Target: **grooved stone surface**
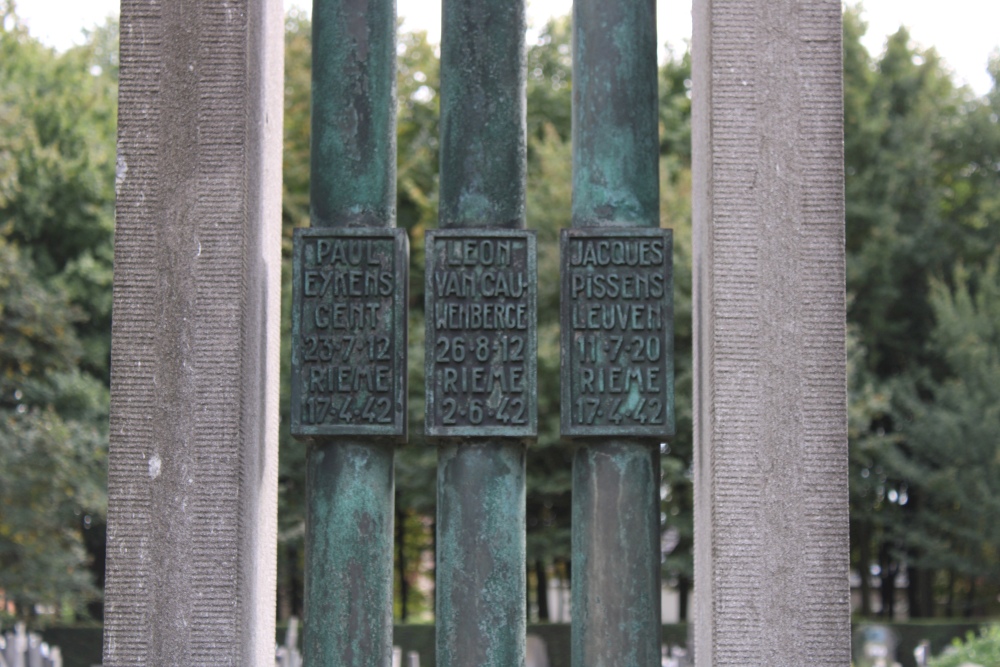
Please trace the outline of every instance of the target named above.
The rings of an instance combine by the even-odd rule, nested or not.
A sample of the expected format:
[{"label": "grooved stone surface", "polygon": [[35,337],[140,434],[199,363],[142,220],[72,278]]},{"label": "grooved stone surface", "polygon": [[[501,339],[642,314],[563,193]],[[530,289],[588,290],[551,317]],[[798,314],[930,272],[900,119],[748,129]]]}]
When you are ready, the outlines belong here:
[{"label": "grooved stone surface", "polygon": [[112,351],[112,395],[104,665],[273,665],[280,269],[280,168],[282,96],[282,6],[277,0],[194,1],[122,0],[117,203]]},{"label": "grooved stone surface", "polygon": [[696,663],[701,666],[842,666],[850,663],[848,560],[845,310],[841,37],[841,4],[835,0],[711,0],[694,5],[694,139],[695,463]]}]

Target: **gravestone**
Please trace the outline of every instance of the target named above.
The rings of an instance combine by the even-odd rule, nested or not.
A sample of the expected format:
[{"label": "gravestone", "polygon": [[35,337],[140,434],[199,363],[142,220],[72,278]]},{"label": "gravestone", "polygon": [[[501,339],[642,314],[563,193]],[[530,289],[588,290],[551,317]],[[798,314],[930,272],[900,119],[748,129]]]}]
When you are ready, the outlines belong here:
[{"label": "gravestone", "polygon": [[283,58],[282,5],[278,0],[234,0],[225,3],[190,0],[122,0],[121,21],[117,205],[115,243],[104,665],[273,665],[276,534]]},{"label": "gravestone", "polygon": [[850,664],[845,316],[845,282],[841,11],[839,0],[695,2],[693,47],[694,309],[695,549],[695,658],[698,665],[841,666]]}]

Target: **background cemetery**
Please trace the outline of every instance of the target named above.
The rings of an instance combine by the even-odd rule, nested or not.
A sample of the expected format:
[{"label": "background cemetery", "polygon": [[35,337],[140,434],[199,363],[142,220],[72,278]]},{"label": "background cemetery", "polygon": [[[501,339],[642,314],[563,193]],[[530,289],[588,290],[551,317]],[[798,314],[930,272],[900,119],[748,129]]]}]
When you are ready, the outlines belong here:
[{"label": "background cemetery", "polygon": [[[865,27],[855,9],[844,15],[845,133],[846,146],[852,603],[856,620],[936,622],[899,630],[904,645],[928,636],[936,647],[1000,610],[1000,255],[1000,85],[981,99],[955,84],[934,52],[916,49],[903,30],[890,38],[884,54],[868,54],[859,41]],[[50,632],[69,666],[73,632],[101,619],[102,608],[116,117],[117,25],[110,23],[91,32],[87,44],[58,55],[20,28],[12,2],[5,1],[0,37],[0,508],[0,620],[5,628],[17,618]],[[550,23],[528,51],[528,223],[539,239],[539,443],[529,449],[527,489],[529,621],[539,623],[569,620],[570,452],[559,439],[558,230],[567,225],[570,197],[570,58],[568,20]],[[399,34],[398,222],[411,236],[409,444],[396,455],[396,618],[398,623],[432,623],[436,450],[423,445],[423,232],[437,223],[438,58],[423,34]],[[661,225],[674,229],[678,436],[662,447],[663,621],[684,624],[689,618],[692,581],[691,394],[691,77],[689,55],[676,50],[660,70]],[[294,13],[286,18],[283,220],[284,257],[290,257],[292,228],[308,225],[310,24]],[[290,438],[285,416],[281,427],[277,614],[280,624],[302,614],[305,448]],[[995,82],[1000,78],[1000,55],[990,64]],[[287,261],[283,308],[290,307]],[[684,637],[683,628],[670,627],[670,637]]]}]

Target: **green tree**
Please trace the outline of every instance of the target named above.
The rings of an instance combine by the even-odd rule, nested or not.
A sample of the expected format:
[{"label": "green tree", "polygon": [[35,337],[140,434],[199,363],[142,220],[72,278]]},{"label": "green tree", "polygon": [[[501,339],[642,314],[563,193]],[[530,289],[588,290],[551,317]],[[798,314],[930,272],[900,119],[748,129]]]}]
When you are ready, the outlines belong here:
[{"label": "green tree", "polygon": [[693,584],[694,501],[693,496],[693,450],[692,273],[693,267],[692,244],[691,105],[691,68],[690,53],[678,58],[672,55],[660,69],[659,87],[660,163],[660,204],[661,226],[672,228],[674,240],[673,265],[674,285],[675,409],[676,435],[661,446],[661,495],[662,501],[661,526],[664,533],[662,546],[664,550],[663,581],[676,589],[679,595],[681,621],[688,619],[689,597]]},{"label": "green tree", "polygon": [[932,280],[930,299],[935,321],[931,339],[947,370],[942,378],[922,377],[898,390],[900,410],[906,417],[901,438],[888,461],[898,476],[906,480],[909,494],[918,493],[923,500],[921,511],[909,517],[896,539],[907,546],[914,564],[966,578],[966,598],[961,607],[965,616],[981,615],[994,609],[996,593],[1000,588],[1000,264],[995,257],[979,272],[957,266],[950,285],[942,280]]},{"label": "green tree", "polygon": [[47,288],[34,277],[32,263],[4,240],[0,238],[0,507],[0,589],[23,619],[34,615],[37,604],[63,611],[85,612],[85,604],[100,595],[89,571],[82,530],[103,519],[105,505],[103,468],[106,449],[107,391],[100,381],[75,369],[82,347],[73,330],[80,315],[62,288]]},{"label": "green tree", "polygon": [[92,32],[87,44],[60,54],[39,44],[19,23],[11,1],[0,4],[0,204],[0,507],[0,590],[15,603],[20,616],[31,616],[38,605],[68,613],[83,612],[85,603],[99,598],[103,575],[104,467],[107,445],[108,372],[115,153],[116,73],[112,47],[117,33],[113,22]]},{"label": "green tree", "polygon": [[113,24],[90,34],[97,40],[59,55],[27,35],[8,6],[6,13],[14,27],[0,33],[0,232],[31,259],[38,279],[59,283],[86,316],[74,325],[83,347],[81,362],[86,371],[108,378],[113,246],[115,145],[117,102],[115,72],[103,69],[108,65],[108,35],[117,34]]},{"label": "green tree", "polygon": [[890,37],[884,53],[873,59],[859,42],[866,29],[856,9],[847,9],[844,24],[845,120],[847,212],[848,321],[852,330],[850,398],[852,559],[862,581],[862,613],[869,614],[869,571],[874,565],[881,584],[881,613],[893,616],[896,574],[906,565],[910,616],[934,614],[939,571],[917,553],[918,546],[902,538],[912,523],[936,512],[933,501],[902,474],[902,467],[890,465],[893,452],[906,451],[905,416],[894,399],[901,384],[925,377],[938,380],[948,372],[941,348],[930,343],[935,324],[930,277],[951,277],[951,267],[960,262],[980,265],[996,246],[1000,229],[996,192],[999,131],[993,99],[976,99],[968,89],[957,87],[934,50],[914,48],[905,29]]}]

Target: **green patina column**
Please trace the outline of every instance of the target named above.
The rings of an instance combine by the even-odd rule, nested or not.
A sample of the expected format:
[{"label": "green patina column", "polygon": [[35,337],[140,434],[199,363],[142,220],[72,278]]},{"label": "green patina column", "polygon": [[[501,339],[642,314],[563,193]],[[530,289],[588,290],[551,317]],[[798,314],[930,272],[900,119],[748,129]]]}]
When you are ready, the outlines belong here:
[{"label": "green patina column", "polygon": [[408,246],[404,230],[395,229],[396,16],[394,0],[314,0],[313,27],[310,229],[296,231],[293,271],[292,434],[308,441],[304,651],[306,663],[312,666],[385,667],[392,659],[394,444],[406,435],[406,311]]},{"label": "green patina column", "polygon": [[312,51],[310,202],[311,224],[315,227],[367,226],[372,227],[391,227],[395,225],[396,196],[396,20],[394,0],[314,0],[312,18]]},{"label": "green patina column", "polygon": [[307,515],[306,524],[304,658],[307,665],[383,667],[392,663],[392,537],[393,527],[393,444],[367,444],[360,438],[353,442],[342,440],[314,444],[309,449],[307,475]]},{"label": "green patina column", "polygon": [[574,4],[573,179],[572,228],[562,233],[562,434],[578,439],[573,470],[572,551],[572,664],[576,667],[644,667],[660,663],[659,442],[673,432],[673,392],[671,235],[659,227],[656,39],[655,0],[576,0]]},{"label": "green patina column", "polygon": [[525,230],[526,135],[524,37],[524,0],[444,0],[442,37],[441,164],[440,229],[427,233],[427,433],[439,441],[436,589],[436,654],[438,667],[516,667],[525,663],[526,600],[525,541],[525,439],[536,436],[535,242],[533,233]]}]

